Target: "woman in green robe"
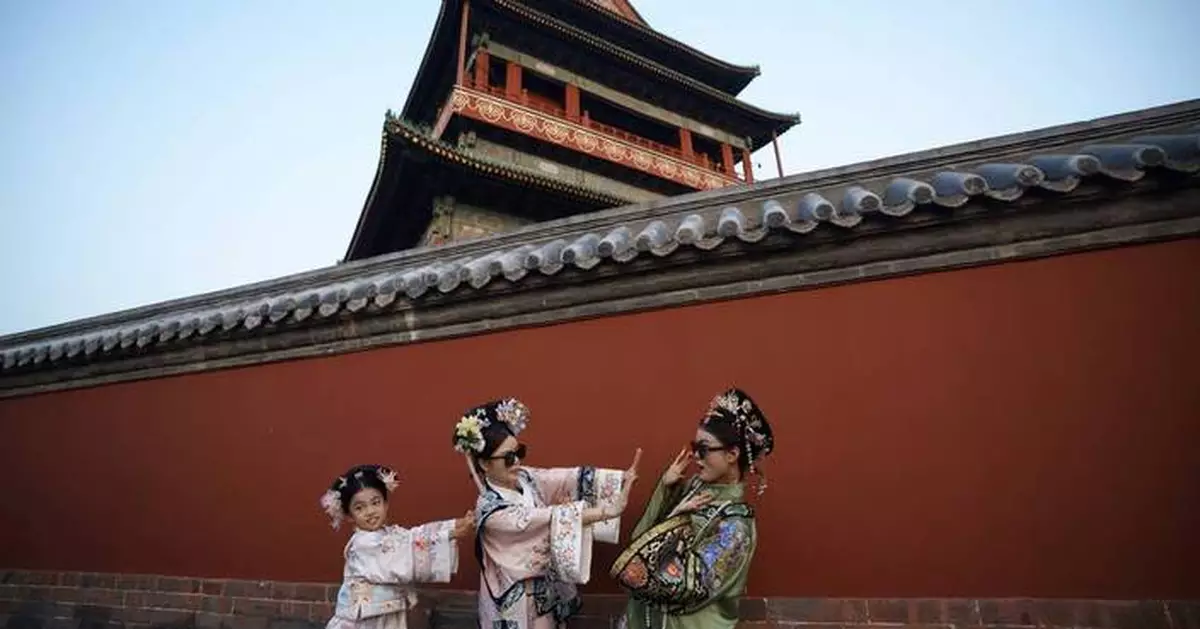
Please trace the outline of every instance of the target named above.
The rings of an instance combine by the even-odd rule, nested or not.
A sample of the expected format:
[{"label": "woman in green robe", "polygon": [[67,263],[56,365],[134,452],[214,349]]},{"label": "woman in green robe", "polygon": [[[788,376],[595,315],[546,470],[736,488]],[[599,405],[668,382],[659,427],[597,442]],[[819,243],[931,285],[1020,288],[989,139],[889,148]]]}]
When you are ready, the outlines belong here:
[{"label": "woman in green robe", "polygon": [[732,389],[714,398],[689,448],[699,471],[687,481],[682,476],[689,462],[687,449],[682,450],[661,478],[633,534],[633,540],[613,565],[611,573],[631,595],[621,629],[733,629],[738,621],[738,601],[744,590],[757,539],[753,510],[744,500],[746,475],[756,472],[755,463],[773,450],[774,438],[765,416],[749,396],[739,389]]}]

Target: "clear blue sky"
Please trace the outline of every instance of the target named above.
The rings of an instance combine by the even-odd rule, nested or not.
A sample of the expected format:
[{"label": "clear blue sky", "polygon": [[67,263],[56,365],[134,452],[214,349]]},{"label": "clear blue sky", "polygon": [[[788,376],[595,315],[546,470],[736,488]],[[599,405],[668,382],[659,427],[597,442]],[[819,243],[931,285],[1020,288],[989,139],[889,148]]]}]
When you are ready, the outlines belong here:
[{"label": "clear blue sky", "polygon": [[[403,104],[434,20],[439,0],[139,0],[0,0],[0,333],[8,333],[329,265],[342,256],[375,171],[383,112]],[[743,94],[747,100],[772,110],[801,112],[805,123],[782,139],[786,172],[792,173],[1200,97],[1200,3],[1193,0],[753,0],[634,0],[652,27],[732,62],[760,64],[764,73]],[[773,157],[760,151],[764,175],[773,173]]]}]

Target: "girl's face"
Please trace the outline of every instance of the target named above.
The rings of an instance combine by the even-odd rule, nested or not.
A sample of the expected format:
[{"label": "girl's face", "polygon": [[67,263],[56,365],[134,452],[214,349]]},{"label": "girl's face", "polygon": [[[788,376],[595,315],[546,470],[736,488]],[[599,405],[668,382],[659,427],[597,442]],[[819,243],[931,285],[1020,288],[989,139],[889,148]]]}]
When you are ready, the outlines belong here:
[{"label": "girl's face", "polygon": [[692,444],[692,452],[698,466],[701,480],[711,483],[728,482],[735,477],[738,469],[738,458],[739,452],[736,447],[728,448],[709,432],[701,428],[696,431],[695,440]]},{"label": "girl's face", "polygon": [[367,531],[376,531],[386,525],[388,504],[386,499],[381,492],[374,488],[366,487],[357,492],[351,500],[349,510],[349,515],[357,528]]},{"label": "girl's face", "polygon": [[527,448],[510,435],[499,445],[494,453],[489,457],[480,461],[485,474],[489,481],[504,487],[517,487],[518,473]]}]

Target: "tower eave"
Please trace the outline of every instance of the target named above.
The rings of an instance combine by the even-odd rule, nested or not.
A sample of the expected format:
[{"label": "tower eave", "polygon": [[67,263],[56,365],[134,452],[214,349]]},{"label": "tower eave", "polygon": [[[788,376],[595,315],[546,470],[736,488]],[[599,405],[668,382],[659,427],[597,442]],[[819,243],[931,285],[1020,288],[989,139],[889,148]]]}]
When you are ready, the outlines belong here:
[{"label": "tower eave", "polygon": [[761,75],[761,68],[758,64],[748,65],[738,64],[721,59],[669,36],[651,27],[631,3],[624,3],[639,17],[638,21],[629,20],[597,5],[596,0],[573,0],[574,4],[588,8],[614,28],[623,28],[648,41],[654,42],[675,53],[685,55],[707,67],[712,73],[708,76],[695,78],[733,96],[737,95],[742,91],[757,77]]},{"label": "tower eave", "polygon": [[[591,188],[565,182],[466,153],[444,143],[427,137],[419,128],[401,119],[389,111],[385,117],[378,166],[343,261],[347,262],[377,255],[374,251],[380,224],[384,222],[385,214],[393,209],[393,200],[405,163],[417,159],[438,164],[442,167],[454,169],[459,177],[484,178],[536,191],[578,204],[582,212],[630,204],[632,200]],[[421,186],[429,185],[425,178],[407,178],[408,182]]]},{"label": "tower eave", "polygon": [[[472,8],[479,4],[506,13],[528,24],[553,28],[564,36],[584,44],[602,54],[617,55],[617,62],[631,63],[699,96],[709,98],[719,107],[727,107],[752,117],[783,122],[793,119],[792,114],[779,114],[762,109],[738,99],[735,94],[713,86],[628,50],[616,48],[599,37],[524,3],[511,0],[474,0]],[[458,16],[465,0],[443,0],[429,40],[401,114],[404,119],[421,124],[432,124],[446,92],[453,83],[456,43],[458,36]],[[746,84],[761,72],[754,66],[746,68],[745,80]],[[618,16],[608,16],[610,20],[622,21]],[[595,13],[602,13],[604,9],[594,8]],[[587,0],[572,0],[579,3]]]},{"label": "tower eave", "polygon": [[[428,124],[432,122],[432,111],[434,116],[439,103],[438,99],[445,96],[435,87],[439,75],[434,66],[444,65],[452,60],[454,38],[456,34],[454,20],[461,10],[462,0],[441,0],[441,5],[425,50],[404,105],[399,116],[406,120],[419,123]],[[449,52],[451,58],[443,60]],[[454,74],[450,72],[447,76]]]}]

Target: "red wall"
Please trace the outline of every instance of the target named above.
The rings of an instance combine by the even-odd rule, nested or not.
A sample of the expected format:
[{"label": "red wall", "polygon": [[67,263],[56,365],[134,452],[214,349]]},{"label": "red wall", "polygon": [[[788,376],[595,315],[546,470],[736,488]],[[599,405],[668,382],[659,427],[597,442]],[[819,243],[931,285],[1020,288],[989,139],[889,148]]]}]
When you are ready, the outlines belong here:
[{"label": "red wall", "polygon": [[[0,401],[0,477],[5,480],[0,567],[337,581],[344,533],[331,533],[315,502],[330,480],[354,462],[387,462],[406,479],[391,506],[401,523],[458,515],[473,503],[465,465],[448,446],[452,423],[472,403],[511,393],[525,399],[535,414],[527,437],[534,465],[593,463],[623,468],[637,445],[644,447],[649,477],[689,438],[709,396],[733,382],[749,390],[766,410],[778,433],[778,456],[767,465],[772,486],[760,503],[761,545],[751,582],[751,593],[763,595],[1188,598],[1200,593],[1184,574],[1199,563],[1200,458],[1196,454],[1200,400],[1200,239],[692,307],[332,357]],[[604,572],[614,552],[606,548],[594,572],[596,591],[612,589]],[[468,554],[460,586],[475,582]],[[634,497],[640,507],[650,487],[648,478]]]}]

